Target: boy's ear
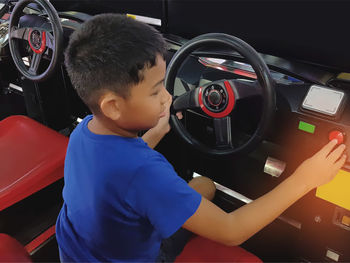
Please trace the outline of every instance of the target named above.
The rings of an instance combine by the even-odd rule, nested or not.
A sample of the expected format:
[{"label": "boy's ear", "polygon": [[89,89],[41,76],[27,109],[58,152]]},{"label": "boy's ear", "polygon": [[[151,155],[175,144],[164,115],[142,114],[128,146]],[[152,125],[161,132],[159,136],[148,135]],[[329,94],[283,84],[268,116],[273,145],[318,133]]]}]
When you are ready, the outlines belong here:
[{"label": "boy's ear", "polygon": [[108,92],[104,94],[103,94],[99,102],[100,109],[104,116],[105,116],[113,120],[117,120],[119,119],[121,114],[120,113],[121,105],[123,98],[113,93],[109,92]]}]

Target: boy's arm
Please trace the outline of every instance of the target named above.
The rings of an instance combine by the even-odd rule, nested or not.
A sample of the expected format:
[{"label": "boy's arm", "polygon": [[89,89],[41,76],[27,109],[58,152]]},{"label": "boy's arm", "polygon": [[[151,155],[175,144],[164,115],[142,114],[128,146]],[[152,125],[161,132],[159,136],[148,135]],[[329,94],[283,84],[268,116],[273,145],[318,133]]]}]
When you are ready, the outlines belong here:
[{"label": "boy's arm", "polygon": [[[147,144],[151,149],[155,148],[160,141],[170,129],[170,125],[168,124],[169,125],[169,129],[156,129],[156,128],[158,125],[156,127],[152,128],[145,133],[142,137],[142,138]],[[164,116],[162,119],[165,118]]]},{"label": "boy's arm", "polygon": [[204,198],[196,212],[185,223],[183,227],[195,233],[200,235],[227,245],[238,245],[242,243],[271,222],[276,218],[288,207],[312,189],[318,186],[328,182],[336,175],[339,170],[345,163],[346,157],[343,153],[345,146],[341,145],[331,152],[337,142],[334,139],[313,156],[302,163],[293,174],[271,191],[250,203],[228,214]]}]

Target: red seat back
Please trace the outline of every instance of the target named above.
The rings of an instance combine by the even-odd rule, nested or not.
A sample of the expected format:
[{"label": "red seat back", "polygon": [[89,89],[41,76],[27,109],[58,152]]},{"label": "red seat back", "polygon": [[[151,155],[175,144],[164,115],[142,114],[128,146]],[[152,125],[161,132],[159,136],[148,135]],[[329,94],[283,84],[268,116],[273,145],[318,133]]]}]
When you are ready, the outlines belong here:
[{"label": "red seat back", "polygon": [[0,211],[25,198],[58,180],[63,177],[64,159],[68,142],[68,138],[49,128],[25,116],[12,116],[0,121]]}]

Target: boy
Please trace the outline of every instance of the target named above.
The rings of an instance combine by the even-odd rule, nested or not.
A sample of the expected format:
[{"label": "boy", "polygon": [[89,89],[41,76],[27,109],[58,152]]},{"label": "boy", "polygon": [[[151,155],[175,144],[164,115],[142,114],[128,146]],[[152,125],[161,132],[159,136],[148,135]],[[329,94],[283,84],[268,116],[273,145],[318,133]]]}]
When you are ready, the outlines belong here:
[{"label": "boy", "polygon": [[[168,122],[171,99],[163,84],[165,73],[165,42],[157,31],[146,25],[122,16],[109,14],[97,16],[87,22],[78,30],[72,34],[66,53],[66,64],[69,75],[79,95],[92,111],[93,115],[85,118],[72,133],[67,151],[65,166],[65,186],[63,192],[64,204],[57,221],[56,234],[62,261],[123,261],[154,262],[159,254],[161,240],[170,236],[182,227],[207,238],[229,245],[239,245],[273,220],[295,201],[312,189],[331,180],[345,162],[344,144],[333,150],[337,142],[333,140],[312,157],[301,164],[293,174],[269,193],[229,214],[223,211],[208,200],[213,197],[214,189],[212,182],[204,178],[192,183],[192,189],[179,177],[163,156],[152,149],[170,129]],[[138,131],[150,129],[142,139],[137,137]]]}]

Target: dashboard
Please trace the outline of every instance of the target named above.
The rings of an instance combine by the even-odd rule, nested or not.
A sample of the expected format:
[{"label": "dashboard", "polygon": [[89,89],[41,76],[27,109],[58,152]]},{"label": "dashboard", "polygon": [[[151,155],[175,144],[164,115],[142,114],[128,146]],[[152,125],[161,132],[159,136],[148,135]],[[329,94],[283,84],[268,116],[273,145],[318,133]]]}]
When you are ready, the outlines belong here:
[{"label": "dashboard", "polygon": [[[276,114],[266,138],[257,149],[245,156],[234,156],[225,158],[203,157],[200,153],[191,151],[187,156],[190,160],[188,165],[196,174],[205,175],[213,179],[221,189],[217,202],[229,211],[259,197],[272,189],[291,174],[301,162],[310,157],[331,139],[336,138],[347,146],[346,150],[348,158],[344,167],[332,182],[313,191],[293,205],[279,217],[280,224],[275,222],[265,229],[252,240],[248,240],[244,245],[250,250],[266,256],[265,261],[285,260],[287,259],[271,256],[272,251],[255,250],[266,236],[277,235],[274,245],[276,249],[280,249],[287,258],[292,261],[298,260],[313,261],[317,260],[344,261],[350,259],[345,240],[350,241],[350,197],[348,189],[350,189],[350,142],[348,138],[350,131],[350,105],[348,101],[350,93],[348,81],[341,76],[334,75],[325,82],[319,81],[317,84],[298,74],[290,74],[283,68],[272,67],[271,73],[275,82],[276,94]],[[187,90],[219,79],[240,79],[246,81],[255,81],[256,77],[252,68],[238,57],[230,56],[225,58],[216,54],[209,57],[209,52],[202,52],[198,56],[194,55],[186,61],[178,73],[178,78],[175,84],[175,95],[181,95]],[[245,113],[233,122],[232,127],[235,136],[243,143],[253,132],[258,122],[261,111],[260,97],[243,102],[236,110],[241,110]],[[196,138],[213,146],[215,142],[212,121],[199,111],[188,110],[185,115],[185,126]],[[303,73],[312,75],[312,69]],[[295,253],[303,256],[295,259]],[[289,251],[284,245],[292,247]],[[276,227],[281,232],[276,234]],[[291,239],[286,241],[285,236]]]},{"label": "dashboard", "polygon": [[[185,145],[180,144],[176,139],[166,146],[160,146],[160,150],[174,165],[180,175],[187,179],[194,173],[205,175],[213,179],[222,190],[217,196],[215,202],[225,210],[230,211],[268,192],[291,174],[301,162],[312,155],[331,139],[335,137],[347,145],[348,160],[333,184],[313,191],[290,207],[280,218],[243,245],[249,250],[262,257],[266,261],[350,261],[348,246],[350,242],[350,196],[348,192],[350,188],[350,103],[350,78],[348,73],[289,58],[284,58],[260,53],[268,66],[275,83],[276,95],[276,113],[266,136],[257,149],[245,155],[215,158],[206,156]],[[237,79],[253,83],[257,78],[250,65],[237,53],[220,48],[213,48],[206,50],[197,50],[187,59],[179,70],[175,85],[175,95],[179,96],[188,90],[213,81],[224,79]],[[237,104],[238,113],[231,125],[238,146],[244,143],[251,136],[260,120],[262,102],[260,97],[255,97]],[[191,27],[185,27],[175,22],[174,17],[181,8],[187,15],[183,17],[190,20],[187,16],[191,9],[183,9],[181,1],[169,1],[169,7],[175,7],[169,11],[168,29],[163,32],[169,46],[168,64],[173,54],[188,40],[180,36],[190,35]],[[215,145],[215,137],[212,120],[199,111],[188,110],[183,121],[184,125],[195,137],[211,146]],[[60,15],[64,30],[66,41],[72,31],[91,16],[83,13],[73,12],[61,12]],[[8,23],[9,15],[5,12],[0,20],[0,57],[10,57],[7,45],[8,37]],[[37,86],[61,82],[73,97],[71,87],[62,67],[56,79]],[[179,145],[184,146],[183,154],[179,157],[175,150]],[[269,237],[269,248],[262,246],[266,241]],[[78,104],[75,96],[71,108]],[[16,79],[15,85],[21,86],[21,81]],[[230,195],[233,191],[239,194],[234,197]],[[82,111],[82,116],[88,112]],[[75,111],[73,117],[78,117]]]}]

